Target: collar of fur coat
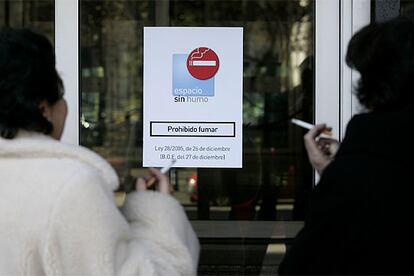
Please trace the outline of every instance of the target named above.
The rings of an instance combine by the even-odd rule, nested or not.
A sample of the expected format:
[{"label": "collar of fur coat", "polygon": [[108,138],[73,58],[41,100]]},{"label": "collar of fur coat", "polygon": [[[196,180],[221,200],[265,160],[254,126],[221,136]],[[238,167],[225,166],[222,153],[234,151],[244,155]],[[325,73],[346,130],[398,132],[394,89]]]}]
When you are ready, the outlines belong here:
[{"label": "collar of fur coat", "polygon": [[113,168],[101,157],[95,153],[83,147],[66,144],[56,140],[49,136],[40,133],[22,131],[13,139],[8,139],[0,138],[0,158],[54,158],[69,158],[78,160],[98,170],[106,181],[106,183],[112,191],[118,188],[119,182],[118,178]]}]

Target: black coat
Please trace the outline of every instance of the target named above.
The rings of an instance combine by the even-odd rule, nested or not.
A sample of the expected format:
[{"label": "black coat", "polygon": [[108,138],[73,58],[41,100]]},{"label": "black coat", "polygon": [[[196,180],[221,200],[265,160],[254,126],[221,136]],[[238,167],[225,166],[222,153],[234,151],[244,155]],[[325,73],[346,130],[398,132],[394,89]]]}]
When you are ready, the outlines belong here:
[{"label": "black coat", "polygon": [[355,116],[348,125],[346,134],[335,159],[325,170],[319,183],[312,193],[305,225],[290,247],[279,269],[279,274],[407,274],[414,275],[414,105],[397,112],[374,112]]}]

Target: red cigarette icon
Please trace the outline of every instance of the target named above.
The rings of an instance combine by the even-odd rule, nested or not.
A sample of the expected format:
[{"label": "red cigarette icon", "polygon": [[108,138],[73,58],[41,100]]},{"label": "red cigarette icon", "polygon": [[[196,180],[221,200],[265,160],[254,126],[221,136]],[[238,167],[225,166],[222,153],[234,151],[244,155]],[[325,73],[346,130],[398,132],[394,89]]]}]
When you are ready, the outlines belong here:
[{"label": "red cigarette icon", "polygon": [[199,47],[190,52],[187,59],[187,68],[189,72],[193,77],[201,80],[205,80],[210,78],[214,76],[217,72],[219,67],[219,59],[217,55],[211,48],[205,47]]}]

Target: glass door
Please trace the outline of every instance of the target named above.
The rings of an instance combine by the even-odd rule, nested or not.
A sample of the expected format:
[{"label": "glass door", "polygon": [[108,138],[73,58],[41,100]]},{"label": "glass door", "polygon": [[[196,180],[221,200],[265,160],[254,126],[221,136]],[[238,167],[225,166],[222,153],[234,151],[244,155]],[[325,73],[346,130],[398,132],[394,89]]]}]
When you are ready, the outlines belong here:
[{"label": "glass door", "polygon": [[203,220],[302,220],[307,195],[312,186],[312,169],[308,164],[302,142],[303,130],[291,125],[289,119],[295,117],[310,122],[314,121],[314,1],[161,1],[157,2],[139,1],[88,1],[80,1],[80,53],[81,59],[80,144],[91,148],[103,156],[116,168],[122,183],[121,190],[129,190],[133,177],[142,174],[142,68],[143,26],[240,26],[244,28],[244,74],[243,78],[244,140],[244,160],[243,169],[175,169],[171,179],[175,188],[175,196],[187,209],[192,219]]},{"label": "glass door", "polygon": [[343,107],[350,108],[348,101],[352,94],[344,88],[344,82],[351,86],[352,78],[347,76],[340,61],[346,41],[353,31],[345,32],[343,28],[352,24],[353,7],[345,5],[338,0],[270,0],[256,1],[234,0],[223,1],[215,0],[192,1],[188,0],[152,1],[130,0],[56,0],[58,42],[61,47],[59,54],[65,83],[70,82],[70,91],[65,92],[69,100],[69,109],[74,110],[64,135],[66,141],[89,147],[107,159],[117,171],[121,181],[120,193],[131,190],[133,177],[146,173],[142,167],[142,86],[143,26],[219,26],[244,28],[243,119],[243,169],[197,169],[193,168],[175,169],[169,173],[174,189],[174,195],[184,207],[200,239],[202,246],[199,275],[274,275],[289,239],[294,237],[302,226],[309,193],[315,182],[315,175],[307,160],[303,144],[304,130],[289,123],[291,118],[297,118],[310,122],[326,122],[333,127],[336,136],[341,137],[342,125],[350,116]]},{"label": "glass door", "polygon": [[27,28],[34,30],[48,37],[49,40],[53,43],[55,38],[54,33],[55,33],[54,22],[54,15],[55,5],[54,0],[33,0],[29,1],[19,0],[0,0],[0,27]]}]

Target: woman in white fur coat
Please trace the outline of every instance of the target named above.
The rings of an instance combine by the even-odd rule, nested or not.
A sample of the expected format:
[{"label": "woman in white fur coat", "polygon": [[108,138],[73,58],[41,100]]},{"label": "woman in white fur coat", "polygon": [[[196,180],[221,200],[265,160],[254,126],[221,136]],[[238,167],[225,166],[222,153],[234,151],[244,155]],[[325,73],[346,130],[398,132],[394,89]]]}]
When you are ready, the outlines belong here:
[{"label": "woman in white fur coat", "polygon": [[158,191],[146,191],[144,180],[138,180],[137,191],[129,194],[121,211],[117,208],[113,192],[118,186],[118,179],[114,171],[106,161],[91,151],[81,147],[66,145],[58,141],[62,133],[67,111],[62,82],[55,68],[55,59],[52,45],[42,36],[26,30],[3,30],[0,34],[0,195],[0,275],[168,275],[195,275],[198,263],[199,244],[194,232],[181,206],[169,193],[169,181],[157,170],[153,169],[149,172],[159,180]]}]

